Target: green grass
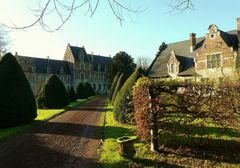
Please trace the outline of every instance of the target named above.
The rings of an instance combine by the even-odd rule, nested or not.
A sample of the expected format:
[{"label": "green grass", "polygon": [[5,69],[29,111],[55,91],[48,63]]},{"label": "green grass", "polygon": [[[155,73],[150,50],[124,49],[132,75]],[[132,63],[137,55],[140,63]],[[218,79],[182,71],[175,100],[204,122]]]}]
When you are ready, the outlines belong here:
[{"label": "green grass", "polygon": [[79,99],[75,102],[71,102],[69,105],[62,109],[38,109],[37,112],[37,117],[31,123],[19,126],[7,128],[4,128],[0,129],[0,141],[4,140],[10,137],[25,131],[28,129],[41,122],[46,121],[64,112],[69,109],[74,107],[86,101],[88,99]]},{"label": "green grass", "polygon": [[116,140],[117,140],[118,137],[123,136],[129,136],[133,135],[135,128],[131,126],[121,124],[114,120],[112,109],[112,107],[109,102],[106,111],[107,109],[106,116],[106,124],[104,130],[104,142],[102,150],[101,155],[100,161],[104,164],[104,167],[111,168],[120,166],[119,162],[123,162],[128,161],[128,160],[124,158],[118,153],[118,149],[119,145]]},{"label": "green grass", "polygon": [[168,123],[165,132],[161,134],[159,138],[160,148],[160,153],[151,153],[149,144],[138,141],[134,144],[136,150],[136,154],[133,159],[126,159],[119,155],[118,150],[119,145],[116,141],[118,137],[126,135],[129,136],[133,136],[134,134],[135,127],[121,124],[114,120],[113,116],[112,107],[108,101],[106,116],[106,123],[104,133],[104,142],[100,160],[104,167],[108,168],[117,167],[190,167],[236,167],[240,167],[240,129],[234,128],[224,128],[214,124],[209,121],[204,123],[203,125],[199,125],[200,121],[191,122],[191,133],[187,134],[186,132],[189,128],[189,125],[180,124],[177,122],[177,117],[172,123]]}]

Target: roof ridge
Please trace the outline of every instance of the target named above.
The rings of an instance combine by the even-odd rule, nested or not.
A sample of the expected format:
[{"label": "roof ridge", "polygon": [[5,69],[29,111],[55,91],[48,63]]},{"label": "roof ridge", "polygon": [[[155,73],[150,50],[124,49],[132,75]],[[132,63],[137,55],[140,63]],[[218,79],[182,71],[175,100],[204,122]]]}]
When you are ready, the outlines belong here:
[{"label": "roof ridge", "polygon": [[66,62],[68,62],[64,60],[52,59],[45,58],[35,57],[29,56],[17,55],[18,58],[18,56],[21,57],[28,59],[30,58],[31,59],[37,59],[46,60],[55,61]]},{"label": "roof ridge", "polygon": [[[189,41],[189,39],[185,39],[187,40],[183,40],[175,42],[170,43],[166,43],[166,45],[169,45],[181,43]],[[228,34],[231,35],[232,35],[236,32],[234,31],[238,31],[235,29],[229,31],[225,31],[227,32],[220,30],[222,29],[218,29],[218,30]],[[195,38],[198,40],[203,40],[201,39],[205,37],[206,36],[203,36]]]}]

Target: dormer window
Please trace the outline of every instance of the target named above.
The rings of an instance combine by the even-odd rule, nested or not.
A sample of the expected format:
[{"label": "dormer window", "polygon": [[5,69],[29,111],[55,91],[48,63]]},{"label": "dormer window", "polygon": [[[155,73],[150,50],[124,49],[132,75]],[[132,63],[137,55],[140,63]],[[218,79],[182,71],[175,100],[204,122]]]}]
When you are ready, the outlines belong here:
[{"label": "dormer window", "polygon": [[170,66],[169,72],[172,73],[176,73],[177,71],[176,64],[174,63],[173,62]]},{"label": "dormer window", "polygon": [[64,70],[61,66],[60,73],[60,74],[64,74]]},{"label": "dormer window", "polygon": [[51,73],[51,70],[49,65],[47,68],[47,73]]},{"label": "dormer window", "polygon": [[35,73],[36,71],[36,66],[34,64],[32,67],[32,72]]}]

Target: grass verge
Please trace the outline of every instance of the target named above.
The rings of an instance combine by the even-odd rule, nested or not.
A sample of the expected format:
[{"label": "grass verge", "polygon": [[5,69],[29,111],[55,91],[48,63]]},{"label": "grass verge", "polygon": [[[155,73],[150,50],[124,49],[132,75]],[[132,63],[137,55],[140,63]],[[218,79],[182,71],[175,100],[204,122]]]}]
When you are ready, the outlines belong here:
[{"label": "grass verge", "polygon": [[65,108],[59,109],[37,109],[37,117],[31,123],[19,126],[6,128],[1,128],[0,131],[0,141],[2,141],[8,138],[18,134],[27,130],[28,129],[41,122],[46,121],[50,119],[55,117],[55,116],[59,115],[69,109],[79,105],[84,102],[88,100],[86,99],[79,99],[75,102],[72,102],[67,106]]},{"label": "grass verge", "polygon": [[[167,128],[169,132],[161,134],[159,144],[160,142],[160,153],[151,153],[149,144],[138,141],[134,144],[136,150],[136,154],[133,159],[127,159],[119,155],[118,150],[119,145],[116,140],[121,136],[130,136],[134,135],[134,130],[136,129],[134,126],[124,125],[114,120],[111,103],[107,103],[106,122],[104,132],[104,141],[100,160],[104,168],[125,167],[196,167],[229,167],[234,168],[240,167],[240,129],[224,128],[206,123],[206,126],[200,127],[194,124],[191,134],[185,134],[186,126],[184,125],[177,125],[180,123],[173,123]],[[175,132],[171,133],[173,127]]]},{"label": "grass verge", "polygon": [[118,153],[118,149],[119,145],[117,141],[116,141],[118,137],[123,136],[132,136],[135,130],[135,127],[127,125],[124,125],[114,120],[112,106],[110,102],[108,102],[106,110],[106,121],[104,131],[104,141],[101,154],[100,160],[104,167],[109,168],[122,167],[122,162],[128,162],[131,160],[126,159],[123,157]]}]

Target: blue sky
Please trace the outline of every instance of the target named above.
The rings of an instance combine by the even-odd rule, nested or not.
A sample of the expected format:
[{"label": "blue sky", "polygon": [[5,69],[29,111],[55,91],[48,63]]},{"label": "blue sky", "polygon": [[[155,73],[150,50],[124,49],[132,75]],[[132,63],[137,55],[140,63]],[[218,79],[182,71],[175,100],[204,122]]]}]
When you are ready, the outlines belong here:
[{"label": "blue sky", "polygon": [[[86,8],[81,8],[75,12],[72,18],[63,26],[61,30],[51,33],[46,32],[38,26],[31,28],[26,31],[12,31],[9,33],[11,40],[10,51],[14,53],[17,52],[21,55],[46,58],[48,56],[53,59],[62,59],[66,48],[67,43],[77,46],[84,46],[87,52],[106,56],[113,55],[120,51],[125,51],[136,59],[140,56],[144,56],[153,59],[159,46],[163,42],[170,43],[188,39],[189,33],[192,32],[197,33],[197,37],[204,36],[210,24],[216,24],[221,30],[226,31],[236,29],[236,18],[240,16],[239,8],[240,4],[239,0],[224,1],[216,0],[206,1],[208,0],[193,0],[195,10],[188,10],[179,14],[168,14],[169,9],[167,5],[173,0],[119,0],[127,6],[138,7],[142,7],[146,10],[137,15],[132,14],[130,19],[126,13],[125,21],[120,25],[112,13],[106,1],[100,1],[100,5],[94,16],[90,18],[89,15],[85,15]],[[0,23],[9,24],[13,23],[20,26],[30,23],[34,18],[30,9],[34,8],[36,4],[36,0],[0,0]],[[50,18],[51,25],[55,25],[55,21]]]}]

